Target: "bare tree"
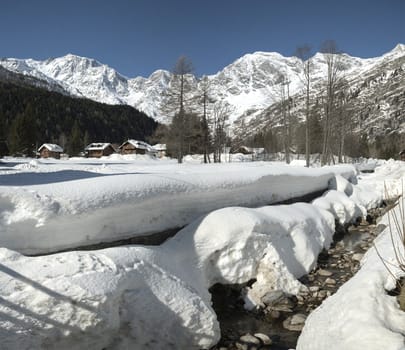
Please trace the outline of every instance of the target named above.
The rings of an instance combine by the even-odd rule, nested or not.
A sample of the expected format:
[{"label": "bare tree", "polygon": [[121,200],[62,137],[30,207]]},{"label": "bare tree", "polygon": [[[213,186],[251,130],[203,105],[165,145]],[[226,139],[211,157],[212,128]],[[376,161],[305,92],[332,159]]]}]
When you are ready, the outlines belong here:
[{"label": "bare tree", "polygon": [[210,98],[210,83],[207,76],[203,76],[201,80],[199,85],[200,91],[199,99],[201,104],[203,108],[202,115],[202,127],[204,142],[204,163],[210,162],[210,156],[209,158],[210,148],[210,133],[208,119],[208,106],[212,101]]},{"label": "bare tree", "polygon": [[190,60],[185,56],[180,56],[176,62],[175,66],[173,70],[173,78],[171,82],[171,88],[176,90],[178,98],[178,104],[177,106],[179,114],[183,110],[184,112],[185,104],[185,97],[186,91],[189,87],[187,84],[186,76],[192,73],[194,69],[192,64]]},{"label": "bare tree", "polygon": [[345,140],[350,130],[351,126],[351,122],[348,110],[348,95],[344,92],[348,90],[348,82],[342,79],[339,85],[339,91],[336,97],[336,108],[337,124],[335,129],[338,133],[336,136],[337,140],[338,154],[338,162],[343,164],[343,156],[345,153]]},{"label": "bare tree", "polygon": [[286,73],[280,75],[276,83],[280,84],[279,85],[279,93],[280,107],[283,124],[283,136],[285,156],[285,160],[288,165],[290,162],[290,158],[291,136],[291,113],[290,115],[291,100],[289,92],[289,88],[290,82]]},{"label": "bare tree", "polygon": [[211,122],[213,135],[214,157],[214,162],[221,162],[221,154],[225,146],[226,140],[226,134],[227,122],[231,113],[232,113],[232,108],[227,104],[223,102],[220,102],[215,105],[213,109]]},{"label": "bare tree", "polygon": [[171,137],[177,139],[174,143],[176,146],[175,154],[179,163],[182,163],[185,147],[185,137],[187,124],[186,121],[186,94],[192,89],[187,75],[193,72],[193,67],[191,62],[186,56],[180,56],[177,61],[172,71],[173,75],[169,85],[169,88],[167,93],[166,106],[165,110],[170,114],[174,114],[170,128]]},{"label": "bare tree", "polygon": [[340,76],[339,74],[342,69],[341,64],[341,57],[334,40],[326,40],[321,46],[321,51],[324,55],[327,66],[327,71],[326,88],[324,110],[324,127],[323,142],[321,164],[324,165],[328,163],[333,155],[331,151],[332,118],[335,113],[335,97]]},{"label": "bare tree", "polygon": [[305,144],[306,166],[309,167],[310,165],[310,142],[309,138],[310,132],[310,93],[311,75],[312,65],[310,57],[311,57],[311,48],[307,45],[303,45],[305,46],[298,47],[296,51],[296,56],[300,59],[302,67],[303,73],[303,82],[305,86],[306,98],[305,112],[306,116],[305,127]]}]

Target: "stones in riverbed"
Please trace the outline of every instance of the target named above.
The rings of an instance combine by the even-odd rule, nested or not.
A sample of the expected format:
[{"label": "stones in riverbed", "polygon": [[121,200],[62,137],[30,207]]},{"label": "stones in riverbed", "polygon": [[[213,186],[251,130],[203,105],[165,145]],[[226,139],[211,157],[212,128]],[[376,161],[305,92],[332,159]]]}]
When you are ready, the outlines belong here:
[{"label": "stones in riverbed", "polygon": [[261,341],[256,337],[248,333],[244,335],[243,334],[240,338],[240,342],[241,341],[245,343],[248,343],[258,345],[262,344],[261,343]]},{"label": "stones in riverbed", "polygon": [[360,262],[364,255],[363,253],[356,253],[354,254],[353,254],[352,258],[355,262],[356,261]]},{"label": "stones in riverbed", "polygon": [[[235,348],[238,350],[248,350],[252,348],[252,347],[247,344],[238,342],[235,343]],[[256,350],[257,350],[256,346],[255,349]]]},{"label": "stones in riverbed", "polygon": [[318,299],[325,299],[327,295],[327,291],[325,290],[320,290],[317,294]]},{"label": "stones in riverbed", "polygon": [[274,319],[276,319],[280,318],[281,314],[281,312],[277,310],[271,310],[269,313],[270,317]]},{"label": "stones in riverbed", "polygon": [[292,312],[292,308],[295,306],[293,302],[282,292],[278,291],[274,292],[271,292],[264,295],[261,299],[262,303],[266,305],[266,309],[270,312],[276,311],[283,312]]},{"label": "stones in riverbed", "polygon": [[292,316],[283,321],[283,327],[291,331],[301,331],[305,323],[305,321],[307,316],[303,314],[296,314]]},{"label": "stones in riverbed", "polygon": [[272,345],[272,341],[270,337],[262,333],[256,333],[253,335],[249,333],[246,334],[241,336],[238,341],[235,342],[235,348],[239,350],[250,350],[261,349],[263,345],[264,346]]},{"label": "stones in riverbed", "polygon": [[255,333],[254,336],[262,341],[263,345],[271,345],[272,343],[272,339],[271,341],[270,337],[265,334],[261,333]]},{"label": "stones in riverbed", "polygon": [[266,305],[269,306],[275,305],[281,303],[285,296],[283,292],[281,291],[273,291],[267,293],[261,297],[261,302]]},{"label": "stones in riverbed", "polygon": [[[252,328],[250,322],[246,328],[241,328],[238,322],[236,331],[226,329],[223,333],[223,339],[220,346],[212,349],[219,350],[268,350],[274,348],[281,348],[285,349],[292,347],[285,344],[286,339],[297,337],[305,324],[305,314],[309,314],[322,303],[325,299],[329,297],[359,269],[359,264],[364,252],[372,246],[372,242],[378,232],[375,227],[371,225],[365,228],[359,227],[359,231],[351,233],[360,235],[354,245],[345,245],[343,241],[333,243],[329,250],[323,251],[318,260],[318,267],[302,278],[300,282],[308,288],[302,288],[296,296],[288,295],[279,290],[270,290],[261,298],[262,308],[258,311],[250,314],[261,322],[267,322],[270,326],[272,339],[265,334],[263,338],[254,332],[266,327]],[[240,337],[240,331],[250,333]],[[281,324],[284,329],[279,329]],[[275,326],[277,330],[271,328]],[[268,339],[269,343],[264,339]]]},{"label": "stones in riverbed", "polygon": [[325,284],[330,285],[336,285],[336,280],[335,280],[331,278],[327,278],[325,281]]},{"label": "stones in riverbed", "polygon": [[328,270],[323,269],[319,269],[317,273],[319,273],[317,274],[324,277],[328,277],[333,275],[333,272],[332,272]]}]

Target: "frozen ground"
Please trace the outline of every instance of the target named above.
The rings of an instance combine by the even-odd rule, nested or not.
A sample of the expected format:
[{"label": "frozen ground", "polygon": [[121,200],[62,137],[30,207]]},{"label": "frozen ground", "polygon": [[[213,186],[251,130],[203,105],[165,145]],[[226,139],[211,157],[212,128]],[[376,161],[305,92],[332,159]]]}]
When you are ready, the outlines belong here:
[{"label": "frozen ground", "polygon": [[[257,280],[246,292],[246,307],[255,308],[264,294],[280,291],[293,295],[303,287],[297,280],[315,266],[318,253],[331,243],[336,218],[342,223],[353,221],[369,208],[380,203],[384,194],[384,181],[392,194],[398,192],[405,169],[402,162],[389,162],[376,169],[376,173],[358,176],[358,185],[351,166],[322,169],[309,169],[265,163],[224,164],[211,166],[187,164],[179,166],[169,162],[108,159],[88,163],[83,161],[22,163],[8,159],[0,168],[1,239],[5,237],[21,251],[36,244],[45,250],[60,246],[60,236],[74,236],[82,245],[83,233],[98,225],[96,219],[106,224],[117,216],[128,223],[142,217],[134,209],[119,217],[121,208],[128,204],[135,205],[150,201],[154,203],[142,215],[153,215],[163,203],[169,206],[172,222],[187,224],[176,236],[157,247],[127,246],[84,252],[75,251],[28,258],[9,247],[0,249],[0,341],[3,349],[206,349],[219,341],[220,331],[207,288],[216,283],[244,283],[252,279]],[[326,303],[309,319],[297,349],[346,349],[345,338],[352,339],[352,344],[359,344],[370,324],[373,335],[388,339],[385,344],[386,349],[402,349],[393,345],[403,342],[403,318],[392,299],[388,299],[382,286],[389,282],[382,269],[372,271],[378,263],[371,253],[371,266],[362,273],[369,278],[354,282],[336,303],[346,307],[325,313]],[[240,204],[256,206],[276,194],[278,199],[301,195],[322,185],[331,190],[311,204],[302,203],[255,208],[229,207],[213,211],[196,219],[191,215],[182,217],[176,208],[191,204],[185,200],[192,197],[194,205],[205,203],[205,197],[220,207],[228,198],[246,201]],[[371,295],[362,302],[355,298],[350,299],[351,293],[358,295],[368,284]],[[389,244],[382,238],[381,251],[390,256]],[[104,213],[87,222],[86,217],[98,211]],[[69,218],[63,226],[57,226],[57,218]],[[75,231],[80,228],[80,218],[85,226],[78,236]],[[159,196],[169,196],[172,200],[160,201]],[[331,321],[343,326],[328,328]],[[345,327],[345,320],[350,320],[351,327]],[[215,208],[204,207],[205,213]]]}]

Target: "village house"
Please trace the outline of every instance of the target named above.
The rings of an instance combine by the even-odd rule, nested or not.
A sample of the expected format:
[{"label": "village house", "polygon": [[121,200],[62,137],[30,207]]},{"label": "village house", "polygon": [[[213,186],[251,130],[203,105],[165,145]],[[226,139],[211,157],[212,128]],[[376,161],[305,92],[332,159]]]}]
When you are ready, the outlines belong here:
[{"label": "village house", "polygon": [[38,156],[41,158],[51,158],[60,159],[60,157],[63,152],[63,148],[60,146],[56,144],[54,144],[46,143],[39,147],[38,151]]},{"label": "village house", "polygon": [[235,153],[233,154],[240,153],[246,155],[253,154],[253,149],[246,146],[239,146],[239,147],[231,149],[231,153]]},{"label": "village house", "polygon": [[128,154],[148,154],[154,156],[158,153],[152,146],[147,143],[143,141],[139,141],[131,139],[130,139],[126,141],[119,147],[121,154],[125,155]]},{"label": "village house", "polygon": [[112,143],[90,143],[85,149],[85,153],[87,157],[95,158],[99,158],[103,156],[108,156],[116,152],[114,148],[111,144]]},{"label": "village house", "polygon": [[250,155],[252,156],[252,160],[264,160],[265,158],[266,153],[264,148],[255,148],[244,146],[240,146],[236,148],[232,148],[230,151],[235,154],[238,153],[240,153],[246,155]]},{"label": "village house", "polygon": [[166,156],[166,153],[167,149],[166,144],[157,144],[152,146],[152,148],[156,151],[156,155],[158,158],[162,158]]}]

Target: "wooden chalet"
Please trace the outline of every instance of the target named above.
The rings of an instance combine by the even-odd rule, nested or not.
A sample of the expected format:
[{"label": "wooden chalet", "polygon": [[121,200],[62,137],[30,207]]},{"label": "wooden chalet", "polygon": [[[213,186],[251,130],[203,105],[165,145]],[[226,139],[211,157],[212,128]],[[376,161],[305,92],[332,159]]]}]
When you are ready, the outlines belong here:
[{"label": "wooden chalet", "polygon": [[38,156],[41,158],[51,158],[60,159],[60,157],[63,152],[63,148],[60,146],[56,144],[54,144],[46,143],[39,147],[38,151]]},{"label": "wooden chalet", "polygon": [[143,141],[139,141],[131,139],[130,139],[126,141],[118,148],[120,149],[120,153],[124,155],[129,154],[147,154],[156,156],[157,151],[150,145],[147,143]]},{"label": "wooden chalet", "polygon": [[162,158],[166,156],[167,149],[166,144],[157,144],[152,146],[152,148],[156,151],[156,155],[158,158]]},{"label": "wooden chalet", "polygon": [[246,146],[239,146],[239,147],[231,149],[231,153],[235,153],[233,154],[240,153],[246,155],[253,154],[253,149]]},{"label": "wooden chalet", "polygon": [[85,153],[87,157],[95,158],[99,158],[103,156],[108,156],[116,152],[112,144],[108,143],[90,143],[85,149]]},{"label": "wooden chalet", "polygon": [[400,160],[405,161],[405,149],[403,150],[399,153]]}]

